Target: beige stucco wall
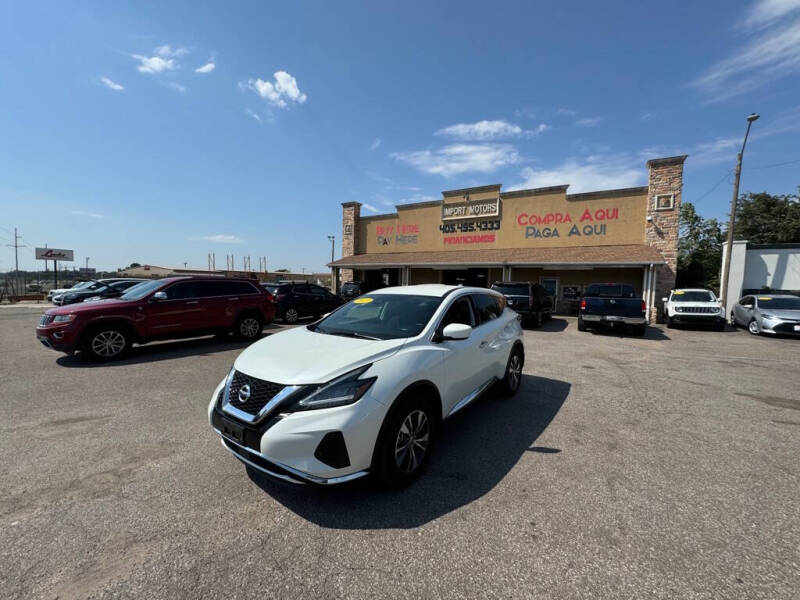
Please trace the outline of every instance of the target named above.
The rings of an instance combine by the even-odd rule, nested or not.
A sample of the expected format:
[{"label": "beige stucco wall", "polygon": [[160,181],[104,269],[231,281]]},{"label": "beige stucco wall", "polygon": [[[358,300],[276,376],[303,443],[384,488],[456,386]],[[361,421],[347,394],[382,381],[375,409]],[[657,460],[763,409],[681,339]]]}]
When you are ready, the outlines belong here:
[{"label": "beige stucco wall", "polygon": [[[440,250],[451,251],[490,248],[562,247],[633,244],[645,243],[645,219],[647,212],[647,192],[614,196],[570,198],[563,191],[508,198],[501,197],[500,216],[461,219],[442,221],[442,204],[400,207],[395,214],[360,218],[356,254]],[[469,196],[471,201],[498,197],[498,192],[486,192]],[[461,197],[443,199],[445,203],[464,202]],[[475,231],[468,231],[469,224],[474,224]]]}]

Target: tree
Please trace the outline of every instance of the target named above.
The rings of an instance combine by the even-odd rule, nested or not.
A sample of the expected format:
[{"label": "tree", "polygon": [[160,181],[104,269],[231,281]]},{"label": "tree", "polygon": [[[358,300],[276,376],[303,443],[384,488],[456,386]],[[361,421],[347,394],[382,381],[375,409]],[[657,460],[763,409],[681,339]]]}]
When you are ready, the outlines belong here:
[{"label": "tree", "polygon": [[734,232],[734,238],[760,244],[779,243],[800,243],[800,187],[796,195],[772,195],[765,192],[759,193],[748,193],[739,197],[737,204],[737,214]]},{"label": "tree", "polygon": [[718,289],[722,247],[725,237],[720,224],[716,219],[705,219],[697,213],[692,203],[684,201],[681,206],[679,238],[678,247],[678,270],[675,283],[679,287],[703,287]]},{"label": "tree", "polygon": [[126,268],[136,268],[141,267],[141,264],[137,262],[133,262]]},{"label": "tree", "polygon": [[288,269],[284,268],[280,269],[277,269],[273,272],[280,273],[286,273],[290,272]]}]

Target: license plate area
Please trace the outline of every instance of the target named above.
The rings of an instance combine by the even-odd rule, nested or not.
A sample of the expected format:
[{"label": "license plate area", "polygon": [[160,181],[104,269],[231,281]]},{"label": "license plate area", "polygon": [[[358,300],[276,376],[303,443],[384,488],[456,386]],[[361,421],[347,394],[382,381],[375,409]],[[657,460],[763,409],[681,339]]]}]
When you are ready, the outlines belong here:
[{"label": "license plate area", "polygon": [[796,325],[795,324],[793,328],[794,330],[795,331],[800,332],[800,324]]},{"label": "license plate area", "polygon": [[621,321],[622,319],[622,317],[612,315],[608,315],[607,317],[606,315],[606,320],[611,321]]},{"label": "license plate area", "polygon": [[222,435],[235,442],[241,445],[245,445],[244,436],[244,431],[243,427],[226,418],[222,417],[220,421],[220,431]]}]

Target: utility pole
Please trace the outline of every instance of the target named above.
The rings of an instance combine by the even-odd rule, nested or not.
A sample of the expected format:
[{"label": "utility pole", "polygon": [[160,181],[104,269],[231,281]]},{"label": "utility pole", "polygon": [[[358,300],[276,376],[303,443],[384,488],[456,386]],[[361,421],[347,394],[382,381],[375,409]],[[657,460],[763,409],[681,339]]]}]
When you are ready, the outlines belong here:
[{"label": "utility pole", "polygon": [[[335,294],[336,292],[335,267],[331,266],[331,292]],[[335,235],[328,235],[327,237],[331,244],[331,263],[333,263],[334,259],[335,239]]]},{"label": "utility pole", "polygon": [[21,294],[22,292],[20,286],[19,276],[18,255],[18,249],[21,247],[27,247],[24,245],[20,245],[18,242],[19,238],[16,226],[14,229],[14,244],[6,244],[6,246],[14,248],[15,252],[15,280],[17,289],[15,291],[16,294]]},{"label": "utility pole", "polygon": [[86,257],[85,260],[85,271],[88,277],[89,270],[89,266],[88,268],[89,262],[89,258],[91,257]]},{"label": "utility pole", "polygon": [[751,113],[747,118],[747,127],[742,146],[737,158],[737,163],[735,171],[733,194],[731,202],[730,215],[728,226],[726,249],[720,292],[722,305],[727,315],[727,306],[731,256],[736,214],[743,155],[752,123],[758,119],[760,115],[756,113]]}]

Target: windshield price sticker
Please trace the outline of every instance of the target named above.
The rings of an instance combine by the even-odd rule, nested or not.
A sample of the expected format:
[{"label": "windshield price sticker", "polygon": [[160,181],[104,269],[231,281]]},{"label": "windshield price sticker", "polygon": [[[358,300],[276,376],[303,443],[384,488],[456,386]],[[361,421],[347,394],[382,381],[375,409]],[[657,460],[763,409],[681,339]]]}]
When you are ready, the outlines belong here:
[{"label": "windshield price sticker", "polygon": [[682,291],[674,291],[675,295],[682,295],[686,292]]},{"label": "windshield price sticker", "polygon": [[758,297],[758,300],[763,301],[767,301],[772,300],[772,297],[760,296],[762,297]]},{"label": "windshield price sticker", "polygon": [[363,298],[359,298],[352,301],[356,304],[367,304],[373,302],[373,298],[367,297]]}]

